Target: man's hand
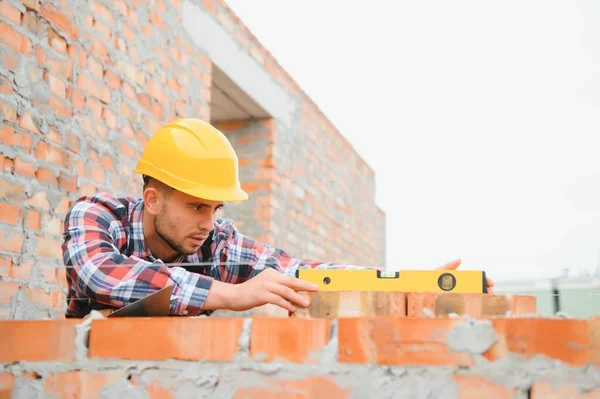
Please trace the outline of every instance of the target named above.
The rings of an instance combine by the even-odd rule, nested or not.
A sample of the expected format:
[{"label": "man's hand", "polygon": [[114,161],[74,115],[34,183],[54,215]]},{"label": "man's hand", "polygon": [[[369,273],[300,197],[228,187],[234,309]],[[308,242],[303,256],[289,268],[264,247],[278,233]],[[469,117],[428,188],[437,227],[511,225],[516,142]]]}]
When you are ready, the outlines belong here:
[{"label": "man's hand", "polygon": [[307,291],[312,292],[317,291],[318,286],[284,274],[269,267],[252,278],[241,284],[230,284],[214,281],[205,305],[205,309],[225,308],[236,311],[243,311],[267,304],[273,304],[281,307],[291,312],[295,312],[296,306],[307,307],[310,302],[295,291]]},{"label": "man's hand", "polygon": [[[460,258],[456,260],[452,261],[441,266],[436,269],[438,270],[454,270],[458,268],[461,263],[461,262]],[[492,279],[486,276],[487,290],[488,293],[492,294],[494,293],[493,288],[492,288],[495,284]]]}]

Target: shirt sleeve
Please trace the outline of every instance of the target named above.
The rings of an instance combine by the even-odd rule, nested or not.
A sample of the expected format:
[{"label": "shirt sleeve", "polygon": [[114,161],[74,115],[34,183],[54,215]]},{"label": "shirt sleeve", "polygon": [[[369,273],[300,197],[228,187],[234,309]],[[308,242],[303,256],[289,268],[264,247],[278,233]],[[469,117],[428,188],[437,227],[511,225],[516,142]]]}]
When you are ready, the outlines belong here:
[{"label": "shirt sleeve", "polygon": [[119,242],[127,239],[120,221],[107,209],[101,205],[87,202],[79,202],[74,205],[65,218],[62,249],[64,262],[70,280],[76,291],[97,302],[116,307],[123,307],[167,286],[173,286],[172,300],[170,306],[172,314],[181,315],[185,314],[192,315],[200,314],[213,281],[212,277],[191,273],[180,267],[169,268],[161,261],[149,262],[135,256],[127,257],[119,252]]},{"label": "shirt sleeve", "polygon": [[230,221],[226,229],[226,239],[227,243],[220,254],[220,260],[229,266],[224,269],[227,274],[236,274],[233,277],[229,275],[221,276],[223,280],[239,283],[255,276],[266,268],[272,268],[290,276],[295,276],[297,270],[302,269],[367,269],[384,270],[384,268],[376,267],[368,267],[346,264],[329,263],[316,260],[296,258],[284,250],[254,240],[240,233]]}]

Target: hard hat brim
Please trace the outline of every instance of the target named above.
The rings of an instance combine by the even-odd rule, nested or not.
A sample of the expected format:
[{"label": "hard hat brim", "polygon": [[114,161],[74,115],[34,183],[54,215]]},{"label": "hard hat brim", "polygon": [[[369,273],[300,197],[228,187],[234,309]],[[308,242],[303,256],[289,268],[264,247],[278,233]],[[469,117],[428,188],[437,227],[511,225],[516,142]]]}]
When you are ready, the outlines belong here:
[{"label": "hard hat brim", "polygon": [[173,176],[162,170],[144,161],[140,161],[133,173],[135,173],[149,176],[176,190],[200,199],[215,201],[230,202],[246,201],[249,197],[247,193],[238,185],[231,187],[213,187],[195,184],[192,182],[186,181]]}]

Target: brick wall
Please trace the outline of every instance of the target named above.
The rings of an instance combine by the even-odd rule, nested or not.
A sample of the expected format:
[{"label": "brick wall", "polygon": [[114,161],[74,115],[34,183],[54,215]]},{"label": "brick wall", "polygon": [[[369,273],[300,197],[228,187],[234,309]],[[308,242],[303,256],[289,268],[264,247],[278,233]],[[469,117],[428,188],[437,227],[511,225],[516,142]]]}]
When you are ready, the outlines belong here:
[{"label": "brick wall", "polygon": [[0,318],[27,318],[58,317],[63,314],[66,281],[61,266],[60,240],[61,224],[71,201],[81,195],[106,190],[119,195],[129,193],[140,195],[142,182],[131,173],[147,137],[161,124],[178,116],[193,115],[209,119],[211,62],[190,43],[179,23],[181,2],[154,2],[143,7],[139,1],[52,2],[35,0],[19,1],[1,0],[0,5],[0,170]]},{"label": "brick wall", "polygon": [[[61,318],[65,304],[66,283],[61,261],[60,237],[62,221],[73,199],[104,190],[119,195],[141,195],[141,180],[131,172],[149,136],[159,125],[180,116],[194,116],[210,120],[212,63],[182,27],[182,0],[159,0],[148,3],[137,0],[74,2],[66,0],[0,0],[0,318]],[[384,215],[373,202],[373,173],[334,127],[222,1],[194,1],[213,16],[237,41],[302,106],[292,128],[285,128],[278,120],[242,121],[236,132],[234,120],[225,129],[240,154],[243,184],[252,196],[251,201],[229,209],[245,234],[286,249],[296,256],[347,263],[384,265]]]},{"label": "brick wall", "polygon": [[600,317],[583,320],[549,319],[530,317],[495,317],[471,319],[462,317],[410,318],[399,316],[345,317],[337,319],[268,318],[139,318],[72,320],[0,321],[0,397],[24,398],[41,397],[135,397],[158,398],[209,397],[230,398],[390,398],[395,397],[428,398],[596,398],[600,396]]}]

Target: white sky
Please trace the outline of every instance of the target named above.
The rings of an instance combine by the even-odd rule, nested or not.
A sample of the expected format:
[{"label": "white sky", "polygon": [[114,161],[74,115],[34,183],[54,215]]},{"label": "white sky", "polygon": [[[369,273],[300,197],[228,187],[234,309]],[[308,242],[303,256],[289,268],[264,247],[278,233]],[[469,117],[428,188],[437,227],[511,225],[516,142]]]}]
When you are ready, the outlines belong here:
[{"label": "white sky", "polygon": [[593,271],[600,265],[600,1],[580,1],[339,1],[228,0],[229,5],[374,169],[377,176],[377,202],[387,214],[387,267],[393,270],[403,268],[432,268],[458,257],[463,260],[462,269],[484,269],[497,281],[555,276],[564,268]]}]

